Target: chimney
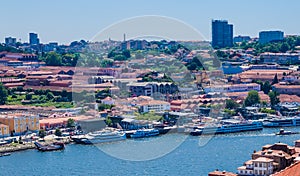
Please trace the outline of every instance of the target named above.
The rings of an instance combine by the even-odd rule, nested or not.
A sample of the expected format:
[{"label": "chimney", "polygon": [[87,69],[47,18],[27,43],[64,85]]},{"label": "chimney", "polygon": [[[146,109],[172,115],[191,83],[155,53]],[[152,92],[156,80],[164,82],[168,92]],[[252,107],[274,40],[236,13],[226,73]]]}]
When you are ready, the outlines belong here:
[{"label": "chimney", "polygon": [[300,140],[296,140],[298,141],[295,141],[295,147],[299,147],[300,149]]}]

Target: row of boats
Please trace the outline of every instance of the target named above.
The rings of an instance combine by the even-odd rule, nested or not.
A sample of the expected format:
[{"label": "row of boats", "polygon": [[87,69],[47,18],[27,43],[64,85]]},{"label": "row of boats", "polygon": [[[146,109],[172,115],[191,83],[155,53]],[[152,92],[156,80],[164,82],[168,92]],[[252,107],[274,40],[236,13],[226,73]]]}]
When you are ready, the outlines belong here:
[{"label": "row of boats", "polygon": [[285,127],[300,126],[300,117],[286,117],[282,118],[276,117],[278,118],[264,119],[260,120],[263,124],[264,127]]},{"label": "row of boats", "polygon": [[[76,135],[71,137],[71,138],[75,143],[82,144],[91,144],[108,142],[112,142],[117,141],[124,140],[127,138],[128,134],[125,133],[127,132],[121,131],[115,131],[106,130],[102,131],[92,132],[86,134],[80,135]],[[130,138],[140,138],[156,136],[160,135],[159,130],[156,129],[139,129],[141,130],[137,130],[131,134],[129,134]]]},{"label": "row of boats", "polygon": [[[187,128],[184,128],[183,133],[189,134],[193,136],[206,135],[222,134],[243,132],[248,131],[252,131],[261,130],[265,127],[281,127],[296,126],[300,126],[300,117],[294,117],[296,118],[273,119],[269,119],[254,121],[242,121],[237,123],[207,124],[195,126]],[[140,129],[129,133],[122,131],[108,130],[93,132],[87,134],[72,136],[72,140],[76,143],[83,144],[93,144],[97,143],[110,142],[124,140],[127,138],[140,138],[156,136],[168,132],[173,128],[169,128],[167,129]],[[296,134],[288,131],[279,131],[278,134],[282,133],[282,135],[291,134]]]},{"label": "row of boats", "polygon": [[[265,127],[279,127],[300,126],[300,117],[296,117],[294,118],[286,118],[268,119],[253,121],[242,121],[234,123],[234,122],[224,122],[217,124],[215,123],[199,124],[195,126],[184,127],[183,133],[189,134],[193,136],[206,135],[223,134],[232,133],[261,130]],[[127,131],[121,131],[113,129],[106,129],[101,131],[91,132],[86,134],[82,134],[71,136],[71,138],[75,143],[82,144],[95,144],[99,143],[119,141],[124,140],[128,138],[140,138],[156,136],[165,133],[175,128],[166,127],[168,128],[156,129],[141,129],[129,132]],[[37,149],[41,151],[47,151],[60,150],[64,149],[64,143],[55,143],[48,145],[43,145],[37,142],[35,144]],[[284,131],[282,128],[276,135],[283,135],[298,134],[298,132]],[[180,127],[175,127],[178,132]]]}]

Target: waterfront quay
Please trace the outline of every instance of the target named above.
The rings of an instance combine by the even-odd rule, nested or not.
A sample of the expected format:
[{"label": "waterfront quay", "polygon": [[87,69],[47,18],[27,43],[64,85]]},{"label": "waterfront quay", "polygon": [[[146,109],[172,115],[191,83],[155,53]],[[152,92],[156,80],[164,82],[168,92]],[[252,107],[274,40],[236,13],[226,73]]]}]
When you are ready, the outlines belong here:
[{"label": "waterfront quay", "polygon": [[28,138],[26,139],[24,138],[20,140],[20,136],[13,138],[14,137],[5,138],[1,141],[8,141],[7,144],[4,144],[0,145],[0,153],[2,154],[16,152],[25,150],[34,149],[36,148],[34,144],[35,141],[39,141],[40,143],[45,145],[54,143],[55,142],[61,142],[65,144],[67,144],[71,143],[71,139],[68,137],[59,137],[52,135],[48,135],[50,136],[46,136],[43,138],[36,137],[34,138]]},{"label": "waterfront quay", "polygon": [[[39,152],[36,150],[28,150],[15,153],[10,156],[0,158],[0,165],[3,174],[13,173],[19,175],[31,173],[38,163],[48,163],[39,166],[39,175],[46,175],[50,172],[58,175],[70,173],[64,168],[69,167],[77,168],[73,175],[80,175],[81,170],[87,169],[86,174],[93,175],[112,175],[111,169],[113,169],[113,175],[139,175],[139,173],[158,176],[162,173],[169,175],[207,175],[208,173],[217,169],[220,171],[230,171],[237,174],[237,168],[250,159],[254,150],[259,151],[267,144],[284,143],[290,146],[295,146],[293,141],[300,140],[300,134],[280,136],[274,134],[280,129],[276,128],[264,128],[264,130],[239,133],[224,134],[213,136],[211,139],[210,136],[195,136],[185,135],[181,133],[172,133],[150,138],[134,139],[129,139],[117,142],[104,143],[99,145],[83,145],[67,144],[64,151],[50,152]],[[185,139],[184,142],[172,151],[155,159],[151,160],[136,162],[132,162],[129,157],[123,160],[122,156],[140,155],[145,156],[165,150],[171,143]],[[13,165],[17,160],[21,163],[17,166],[24,168],[21,170],[16,169]],[[286,130],[296,131],[299,127],[291,127]],[[160,146],[157,148],[148,149],[151,144]],[[25,162],[29,157],[31,162]],[[87,164],[81,164],[83,160]],[[104,163],[100,165],[96,163]]]}]

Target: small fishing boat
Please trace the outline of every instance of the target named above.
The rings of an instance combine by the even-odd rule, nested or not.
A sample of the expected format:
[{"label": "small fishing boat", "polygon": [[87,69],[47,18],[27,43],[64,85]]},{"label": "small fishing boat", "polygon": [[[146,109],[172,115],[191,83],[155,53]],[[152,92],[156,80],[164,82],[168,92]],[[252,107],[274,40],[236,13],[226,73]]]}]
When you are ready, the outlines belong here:
[{"label": "small fishing boat", "polygon": [[286,131],[284,129],[280,129],[280,131],[275,134],[278,135],[287,135],[296,134],[300,134],[298,132]]},{"label": "small fishing boat", "polygon": [[3,145],[8,144],[8,142],[6,141],[0,141],[0,146]]},{"label": "small fishing boat", "polygon": [[50,151],[63,150],[65,147],[64,143],[59,142],[55,142],[49,145],[43,145],[38,142],[33,143],[35,144],[36,148],[40,151]]},{"label": "small fishing boat", "polygon": [[10,156],[12,154],[10,153],[2,153],[1,152],[0,157],[6,156]]}]

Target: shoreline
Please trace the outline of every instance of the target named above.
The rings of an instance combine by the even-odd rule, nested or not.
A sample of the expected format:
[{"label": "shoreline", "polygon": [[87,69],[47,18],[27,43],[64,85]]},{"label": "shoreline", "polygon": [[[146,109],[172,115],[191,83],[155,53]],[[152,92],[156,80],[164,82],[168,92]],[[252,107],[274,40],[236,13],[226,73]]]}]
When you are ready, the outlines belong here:
[{"label": "shoreline", "polygon": [[[31,142],[29,142],[21,144],[17,143],[13,143],[7,144],[0,146],[0,154],[9,153],[11,153],[23,151],[32,149],[36,149],[36,147],[33,142],[35,142],[33,141]],[[56,142],[62,142],[66,145],[72,143],[71,139],[69,138],[65,138],[67,139],[59,140],[47,140],[40,143],[45,144]]]}]

